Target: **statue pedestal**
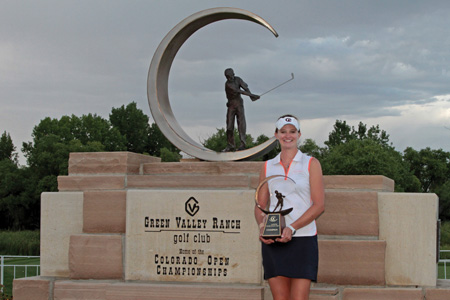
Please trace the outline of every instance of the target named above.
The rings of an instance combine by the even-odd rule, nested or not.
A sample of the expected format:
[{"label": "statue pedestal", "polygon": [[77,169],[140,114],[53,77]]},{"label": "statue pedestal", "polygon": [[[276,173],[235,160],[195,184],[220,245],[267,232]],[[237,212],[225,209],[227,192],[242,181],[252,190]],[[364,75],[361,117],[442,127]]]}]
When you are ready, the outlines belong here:
[{"label": "statue pedestal", "polygon": [[[41,208],[41,276],[14,280],[14,300],[100,299],[109,300],[190,299],[272,299],[267,284],[262,278],[260,243],[257,238],[258,230],[253,215],[254,197],[262,162],[197,162],[161,163],[157,158],[125,152],[106,153],[72,153],[69,162],[69,175],[58,177],[59,193],[42,193]],[[310,299],[371,299],[375,297],[411,299],[426,292],[428,300],[450,295],[450,289],[436,288],[436,237],[437,197],[433,194],[409,194],[393,193],[394,181],[382,176],[324,176],[326,190],[325,213],[318,219],[319,241],[319,268],[318,283],[313,284]]]}]

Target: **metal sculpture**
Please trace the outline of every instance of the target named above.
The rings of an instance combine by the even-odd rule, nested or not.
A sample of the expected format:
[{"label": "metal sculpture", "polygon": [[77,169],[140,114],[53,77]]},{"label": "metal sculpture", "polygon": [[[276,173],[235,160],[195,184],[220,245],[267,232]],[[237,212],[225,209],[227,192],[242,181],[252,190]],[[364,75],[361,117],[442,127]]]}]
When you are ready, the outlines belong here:
[{"label": "metal sculpture", "polygon": [[216,152],[206,148],[189,137],[184,131],[176,120],[169,102],[168,85],[168,78],[173,61],[179,49],[190,36],[202,27],[214,22],[227,19],[239,19],[251,21],[261,25],[265,27],[273,33],[276,38],[278,36],[277,32],[262,18],[248,11],[236,8],[212,8],[194,14],[183,20],[170,31],[161,42],[154,55],[148,72],[147,91],[149,105],[154,120],[167,139],[182,151],[201,160],[214,161],[229,161],[246,160],[261,156],[273,149],[276,141],[275,137],[270,138],[269,140],[255,147],[241,151],[231,152]]}]

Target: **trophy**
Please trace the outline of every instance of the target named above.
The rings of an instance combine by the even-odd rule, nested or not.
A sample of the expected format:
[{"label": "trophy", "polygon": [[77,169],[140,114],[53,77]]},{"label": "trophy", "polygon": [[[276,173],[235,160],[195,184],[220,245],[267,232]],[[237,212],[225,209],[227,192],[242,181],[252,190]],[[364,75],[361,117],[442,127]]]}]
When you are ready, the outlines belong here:
[{"label": "trophy", "polygon": [[[282,232],[286,225],[284,216],[290,213],[294,208],[283,209],[285,197],[291,193],[295,192],[295,182],[289,177],[282,175],[274,175],[265,178],[258,186],[255,193],[255,198],[256,206],[265,214],[264,221],[264,227],[262,237],[266,239],[275,239],[281,237]],[[269,194],[269,200],[265,208],[261,207],[258,202],[258,195],[260,190],[266,183],[268,184]]]}]

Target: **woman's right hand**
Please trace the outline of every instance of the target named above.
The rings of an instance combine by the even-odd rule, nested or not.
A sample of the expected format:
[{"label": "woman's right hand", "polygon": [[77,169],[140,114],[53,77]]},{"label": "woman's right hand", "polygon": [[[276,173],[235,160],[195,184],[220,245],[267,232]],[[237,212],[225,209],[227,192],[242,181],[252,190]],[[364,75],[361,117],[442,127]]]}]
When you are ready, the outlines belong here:
[{"label": "woman's right hand", "polygon": [[263,232],[264,230],[264,226],[265,222],[262,222],[260,225],[260,232],[259,237],[260,241],[268,245],[269,244],[271,244],[275,242],[273,239],[266,239],[262,237]]}]

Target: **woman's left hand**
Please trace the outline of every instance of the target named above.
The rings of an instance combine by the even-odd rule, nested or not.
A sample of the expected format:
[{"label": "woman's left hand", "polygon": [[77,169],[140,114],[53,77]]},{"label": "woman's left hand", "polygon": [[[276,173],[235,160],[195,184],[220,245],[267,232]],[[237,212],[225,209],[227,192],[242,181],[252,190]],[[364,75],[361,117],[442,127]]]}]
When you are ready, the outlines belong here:
[{"label": "woman's left hand", "polygon": [[286,243],[292,240],[292,232],[290,228],[286,227],[283,230],[281,237],[276,239],[275,241],[277,242]]}]

